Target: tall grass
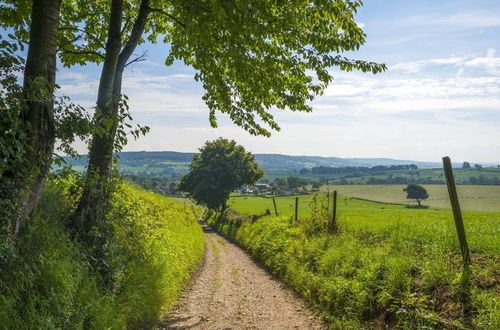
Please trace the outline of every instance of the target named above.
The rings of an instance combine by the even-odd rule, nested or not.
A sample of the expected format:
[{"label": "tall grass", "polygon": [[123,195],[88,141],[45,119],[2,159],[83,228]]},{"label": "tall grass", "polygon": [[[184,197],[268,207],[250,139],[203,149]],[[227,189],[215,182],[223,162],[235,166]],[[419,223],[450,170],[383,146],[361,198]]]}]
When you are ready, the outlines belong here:
[{"label": "tall grass", "polygon": [[87,263],[88,257],[84,249],[70,239],[64,224],[75,204],[73,184],[67,180],[51,180],[29,227],[22,234],[22,243],[19,247],[19,253],[0,274],[0,329],[117,329],[147,327],[157,321],[164,309],[169,307],[178,295],[203,255],[204,242],[202,232],[196,221],[195,209],[160,196],[123,184],[113,197],[113,206],[109,216],[115,229],[115,268],[113,290],[105,290],[99,286],[98,274],[94,274]]},{"label": "tall grass", "polygon": [[[341,199],[339,212],[340,232],[334,235],[327,235],[316,218],[309,215],[304,209],[298,224],[293,222],[290,215],[261,217],[257,222],[242,221],[240,216],[229,213],[225,217],[211,219],[211,224],[218,230],[241,245],[310,302],[320,308],[334,329],[391,327],[404,329],[423,328],[461,328],[500,329],[499,279],[500,250],[499,213],[467,212],[465,218],[473,260],[471,280],[463,277],[460,252],[450,210],[415,210],[392,205],[385,205],[360,201],[349,201],[345,204]],[[258,206],[259,200],[264,203],[265,199],[249,200],[250,205]],[[232,204],[238,208],[244,200],[237,200]],[[254,214],[262,214],[260,206]],[[245,213],[248,206],[241,208]]]}]

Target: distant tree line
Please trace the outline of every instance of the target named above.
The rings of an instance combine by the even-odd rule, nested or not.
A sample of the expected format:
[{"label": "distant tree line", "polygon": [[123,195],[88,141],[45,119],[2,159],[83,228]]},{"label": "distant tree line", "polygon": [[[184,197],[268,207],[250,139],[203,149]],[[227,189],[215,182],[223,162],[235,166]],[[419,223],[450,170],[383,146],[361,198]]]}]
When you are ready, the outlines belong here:
[{"label": "distant tree line", "polygon": [[[397,165],[385,166],[381,165],[370,167],[357,166],[335,167],[324,166],[314,167],[310,170],[312,174],[340,174],[358,172],[356,173],[372,174],[389,170],[415,170],[419,168],[414,164],[409,164],[407,165]],[[302,174],[302,169],[300,173]]]}]

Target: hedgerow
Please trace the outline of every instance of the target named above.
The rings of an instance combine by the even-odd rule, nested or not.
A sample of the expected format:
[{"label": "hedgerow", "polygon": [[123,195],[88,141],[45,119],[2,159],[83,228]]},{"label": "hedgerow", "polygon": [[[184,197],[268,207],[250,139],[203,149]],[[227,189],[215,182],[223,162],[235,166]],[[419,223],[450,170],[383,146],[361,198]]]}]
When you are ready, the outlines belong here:
[{"label": "hedgerow", "polygon": [[18,246],[17,256],[10,261],[0,273],[0,329],[115,329],[148,327],[157,322],[160,316],[176,299],[202,257],[204,249],[203,234],[196,220],[197,210],[162,196],[144,191],[127,184],[120,184],[113,196],[108,218],[114,232],[113,238],[110,242],[113,257],[106,261],[113,263],[112,288],[103,287],[99,275],[91,268],[87,249],[71,238],[66,226],[68,217],[75,207],[78,187],[74,177],[52,178],[33,217],[22,233],[22,244]]}]

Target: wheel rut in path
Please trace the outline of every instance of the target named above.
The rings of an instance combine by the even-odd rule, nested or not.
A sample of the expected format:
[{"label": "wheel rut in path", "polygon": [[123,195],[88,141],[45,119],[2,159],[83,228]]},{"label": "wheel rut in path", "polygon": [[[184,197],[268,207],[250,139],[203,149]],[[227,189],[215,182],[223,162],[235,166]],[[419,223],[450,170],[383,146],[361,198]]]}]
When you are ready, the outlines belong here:
[{"label": "wheel rut in path", "polygon": [[163,322],[157,327],[160,329],[327,329],[325,325],[317,315],[308,308],[302,300],[282,283],[274,279],[272,275],[254,262],[250,256],[237,246],[225,239],[208,226],[202,223],[205,234],[206,248],[204,260],[202,264],[177,304]]}]

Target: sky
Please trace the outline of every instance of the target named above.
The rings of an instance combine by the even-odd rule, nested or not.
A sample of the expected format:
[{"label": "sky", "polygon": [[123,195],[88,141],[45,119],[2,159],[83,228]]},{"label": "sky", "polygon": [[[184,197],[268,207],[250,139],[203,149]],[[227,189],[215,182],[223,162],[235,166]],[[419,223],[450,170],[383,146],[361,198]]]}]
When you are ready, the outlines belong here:
[{"label": "sky", "polygon": [[[148,135],[137,140],[131,139],[124,151],[171,151],[194,152],[206,142],[221,136],[235,140],[251,152],[342,157],[381,157],[425,161],[440,161],[442,156],[450,156],[453,161],[500,162],[500,14],[500,0],[437,1],[416,0],[365,0],[355,19],[367,35],[367,42],[358,52],[348,54],[352,58],[387,63],[388,71],[376,75],[357,72],[342,72],[332,67],[335,79],[324,94],[311,103],[313,113],[300,113],[276,110],[275,116],[282,129],[269,138],[252,136],[220,114],[218,129],[211,128],[208,119],[208,109],[201,98],[204,92],[202,86],[193,79],[194,70],[179,63],[166,68],[164,61],[169,48],[166,44],[142,45],[136,52],[147,51],[147,60],[130,66],[124,74],[123,92],[128,96],[134,123],[150,126],[151,130]],[[59,68],[57,78],[61,88],[60,93],[71,97],[72,101],[91,109],[95,104],[100,67],[93,65],[83,67]],[[78,148],[80,152],[87,153],[82,143]]]}]

